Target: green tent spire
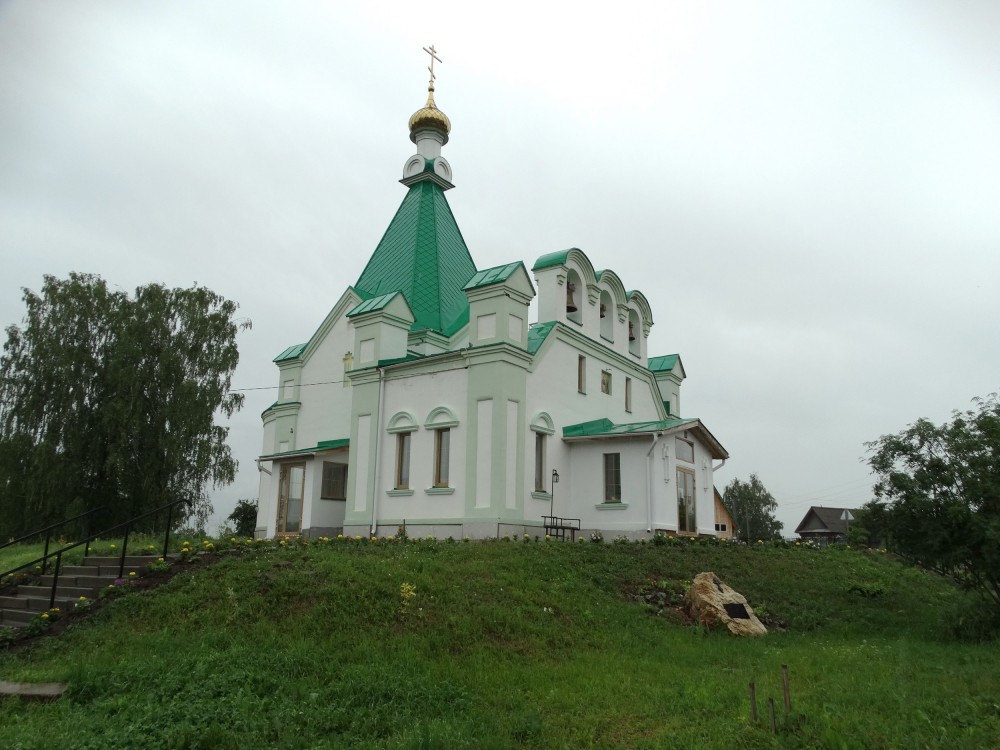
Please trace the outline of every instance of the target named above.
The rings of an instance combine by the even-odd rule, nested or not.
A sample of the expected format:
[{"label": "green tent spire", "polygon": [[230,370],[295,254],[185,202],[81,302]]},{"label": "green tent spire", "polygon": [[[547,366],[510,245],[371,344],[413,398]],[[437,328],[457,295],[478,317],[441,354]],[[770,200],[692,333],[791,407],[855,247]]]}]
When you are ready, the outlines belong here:
[{"label": "green tent spire", "polygon": [[421,181],[412,185],[355,286],[358,291],[366,295],[376,296],[393,291],[403,291],[415,317],[412,330],[430,329],[450,336],[468,320],[468,301],[462,289],[477,270],[441,187],[433,181]]}]

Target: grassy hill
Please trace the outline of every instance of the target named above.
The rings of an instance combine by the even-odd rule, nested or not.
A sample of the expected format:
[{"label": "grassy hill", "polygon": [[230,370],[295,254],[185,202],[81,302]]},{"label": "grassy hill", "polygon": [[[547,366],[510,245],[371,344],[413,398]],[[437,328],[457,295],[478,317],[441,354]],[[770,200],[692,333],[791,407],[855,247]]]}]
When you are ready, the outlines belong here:
[{"label": "grassy hill", "polygon": [[[748,547],[684,541],[662,546],[632,544],[385,542],[333,541],[325,545],[264,545],[201,570],[196,562],[157,590],[125,594],[55,637],[0,657],[0,679],[67,682],[69,696],[52,705],[0,704],[0,747],[15,748],[337,748],[547,748],[996,747],[1000,738],[1000,647],[956,642],[950,628],[974,601],[941,579],[878,554],[759,545]],[[713,571],[739,591],[771,622],[786,626],[762,639],[739,640],[686,623],[674,609],[687,581],[701,571]],[[779,732],[750,723],[747,683],[755,680],[763,714],[769,696],[779,705]],[[781,711],[780,665],[789,665],[793,715]]]}]

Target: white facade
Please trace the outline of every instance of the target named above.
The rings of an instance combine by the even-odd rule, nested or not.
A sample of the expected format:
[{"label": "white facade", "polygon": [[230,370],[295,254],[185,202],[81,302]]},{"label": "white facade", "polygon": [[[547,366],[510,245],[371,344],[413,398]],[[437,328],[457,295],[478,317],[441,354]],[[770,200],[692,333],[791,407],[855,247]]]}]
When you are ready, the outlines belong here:
[{"label": "white facade", "polygon": [[[628,291],[616,271],[598,271],[578,248],[542,255],[529,272],[521,261],[477,271],[444,196],[453,173],[439,151],[447,142],[451,123],[435,106],[432,89],[426,106],[410,117],[411,138],[419,149],[403,166],[406,197],[357,283],[347,289],[307,343],[290,347],[278,356],[278,399],[264,412],[257,536],[304,535],[393,535],[404,524],[410,534],[463,537],[545,533],[546,517],[577,519],[581,529],[635,537],[659,532],[714,535],[713,469],[728,454],[699,420],[680,417],[680,386],[686,375],[678,355],[648,358],[646,346],[653,320],[650,304],[639,291]],[[538,290],[538,321],[529,322],[529,304]]]}]

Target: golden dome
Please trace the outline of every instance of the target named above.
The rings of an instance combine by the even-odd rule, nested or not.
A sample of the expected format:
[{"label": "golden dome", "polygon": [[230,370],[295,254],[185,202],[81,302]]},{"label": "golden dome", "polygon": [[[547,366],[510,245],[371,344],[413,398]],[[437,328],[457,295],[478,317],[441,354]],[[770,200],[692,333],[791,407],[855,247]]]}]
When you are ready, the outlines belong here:
[{"label": "golden dome", "polygon": [[416,142],[415,135],[416,131],[422,129],[433,129],[442,133],[444,137],[444,143],[447,143],[451,125],[449,118],[436,105],[434,99],[434,90],[433,85],[428,88],[428,97],[425,106],[413,113],[408,122],[411,141]]}]

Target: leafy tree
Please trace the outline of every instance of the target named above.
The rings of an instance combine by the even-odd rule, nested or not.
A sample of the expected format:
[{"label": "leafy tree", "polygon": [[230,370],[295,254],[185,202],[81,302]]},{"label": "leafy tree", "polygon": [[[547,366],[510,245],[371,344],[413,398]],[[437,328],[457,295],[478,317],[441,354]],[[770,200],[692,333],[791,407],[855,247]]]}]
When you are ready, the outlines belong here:
[{"label": "leafy tree", "polygon": [[965,412],[954,412],[951,420],[939,426],[923,418],[895,435],[887,435],[867,444],[870,465],[876,475],[875,499],[866,506],[868,527],[884,536],[889,548],[919,563],[949,575],[982,594],[1000,608],[1000,402],[996,394],[973,400],[975,407]]},{"label": "leafy tree", "polygon": [[745,482],[734,478],[724,490],[723,500],[733,515],[735,531],[738,538],[746,541],[774,539],[781,537],[782,523],[775,518],[774,513],[777,509],[777,502],[755,473],[751,473],[749,481]]},{"label": "leafy tree", "polygon": [[254,534],[256,527],[258,508],[256,499],[240,499],[237,503],[235,508],[229,516],[227,520],[233,522],[235,535],[239,537],[249,537]]},{"label": "leafy tree", "polygon": [[23,533],[98,506],[107,508],[93,521],[104,526],[178,499],[185,500],[186,517],[197,519],[209,509],[206,486],[231,483],[238,467],[226,442],[228,428],[214,424],[217,411],[229,417],[243,405],[243,395],[230,392],[230,379],[239,357],[234,337],[250,323],[233,319],[238,306],[205,288],[169,289],[157,283],[137,288],[133,298],[93,275],[72,274],[65,281],[46,275],[40,295],[26,289],[22,292],[27,311],[22,327],[9,326],[0,363],[0,513],[7,534]]}]

